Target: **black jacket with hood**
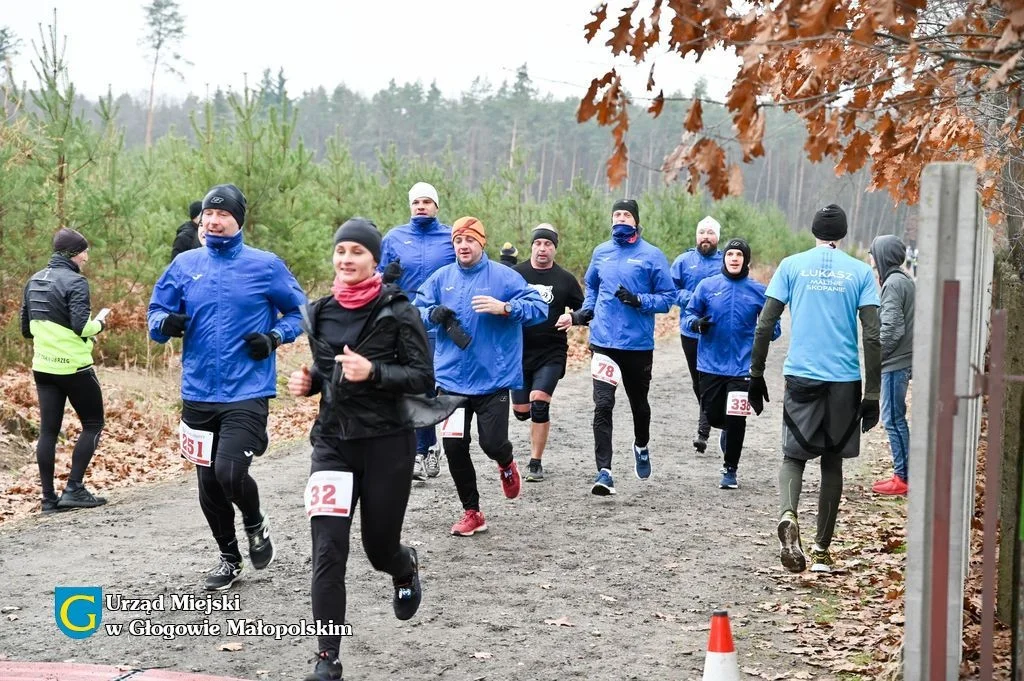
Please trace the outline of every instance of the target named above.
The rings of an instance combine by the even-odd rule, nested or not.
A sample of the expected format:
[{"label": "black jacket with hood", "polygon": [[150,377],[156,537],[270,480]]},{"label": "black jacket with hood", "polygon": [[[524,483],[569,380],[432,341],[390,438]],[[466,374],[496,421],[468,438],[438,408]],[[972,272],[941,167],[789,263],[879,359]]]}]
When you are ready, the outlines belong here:
[{"label": "black jacket with hood", "polygon": [[[320,411],[311,432],[311,440],[335,438],[345,440],[383,436],[441,421],[456,408],[455,401],[413,397],[429,390],[434,384],[433,364],[425,330],[417,310],[398,286],[391,284],[384,286],[366,316],[343,309],[331,295],[309,304],[304,319],[314,361],[311,371],[313,383],[310,394],[321,393]],[[322,329],[326,320],[343,321],[361,317],[365,320],[354,344],[349,343],[351,350],[371,360],[373,366],[372,379],[362,382],[345,381],[335,357],[343,352],[344,342],[323,336]]]}]

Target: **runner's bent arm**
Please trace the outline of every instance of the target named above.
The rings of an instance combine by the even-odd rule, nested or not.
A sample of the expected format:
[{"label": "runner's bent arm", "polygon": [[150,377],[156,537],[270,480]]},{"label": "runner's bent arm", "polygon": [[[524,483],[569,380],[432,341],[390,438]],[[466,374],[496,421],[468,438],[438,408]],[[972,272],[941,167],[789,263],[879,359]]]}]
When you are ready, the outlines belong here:
[{"label": "runner's bent arm", "polygon": [[769,295],[758,318],[754,336],[754,341],[751,356],[750,376],[755,377],[761,377],[764,373],[769,345],[777,328],[780,335],[782,329],[779,324],[785,304]]},{"label": "runner's bent arm", "polygon": [[881,385],[881,346],[879,338],[879,307],[874,305],[867,305],[859,308],[859,315],[862,329],[863,357],[865,374],[864,381],[864,400],[879,400]]},{"label": "runner's bent arm", "polygon": [[155,284],[148,309],[147,318],[150,339],[159,343],[165,343],[171,338],[160,333],[161,326],[169,314],[181,312],[183,299],[182,288],[177,280],[178,269],[175,265],[176,261],[172,261]]},{"label": "runner's bent arm", "polygon": [[33,338],[30,328],[30,317],[28,307],[28,285],[26,286],[23,293],[23,303],[20,312],[20,316],[21,332],[24,338],[29,339]]},{"label": "runner's bent arm", "polygon": [[673,263],[671,267],[671,276],[677,291],[675,304],[679,306],[682,313],[686,308],[694,292],[686,288],[687,285],[684,267],[686,262],[682,254]]},{"label": "runner's bent arm", "polygon": [[427,392],[434,385],[433,359],[430,353],[426,333],[416,308],[409,303],[395,304],[395,312],[399,325],[398,333],[397,362],[373,361],[373,378],[370,380],[384,390],[402,394],[407,393],[418,394]]},{"label": "runner's bent arm", "polygon": [[658,251],[659,258],[651,266],[649,273],[651,285],[651,292],[635,292],[641,303],[641,312],[666,313],[677,300],[678,292],[669,273],[669,266],[666,257]]},{"label": "runner's bent arm", "polygon": [[585,274],[584,280],[586,289],[586,292],[582,308],[591,312],[595,309],[600,287],[600,275],[595,260],[592,256],[592,260]]},{"label": "runner's bent arm", "polygon": [[703,293],[703,286],[700,283],[690,297],[683,314],[683,328],[690,329],[690,324],[706,315],[706,302]]},{"label": "runner's bent arm", "polygon": [[300,285],[284,263],[280,258],[275,258],[273,266],[274,270],[271,281],[270,299],[276,308],[283,316],[278,319],[271,330],[275,332],[280,336],[282,344],[293,342],[302,331],[302,318],[300,308],[308,303],[306,297]]},{"label": "runner's bent arm", "polygon": [[538,290],[527,284],[524,278],[517,272],[511,271],[514,276],[510,284],[510,291],[511,295],[507,301],[510,309],[508,316],[510,320],[518,322],[524,326],[530,326],[546,322],[549,312],[549,305],[542,299]]},{"label": "runner's bent arm", "polygon": [[90,319],[90,295],[88,283],[83,276],[73,281],[67,293],[67,302],[72,331],[83,338],[87,338],[98,334],[103,328],[102,323]]}]

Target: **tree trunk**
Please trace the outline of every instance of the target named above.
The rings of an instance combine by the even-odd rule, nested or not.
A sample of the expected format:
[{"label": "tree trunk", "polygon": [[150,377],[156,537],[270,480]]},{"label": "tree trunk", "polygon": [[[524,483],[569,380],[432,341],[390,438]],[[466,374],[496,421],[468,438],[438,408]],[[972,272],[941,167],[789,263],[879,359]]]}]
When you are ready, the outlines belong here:
[{"label": "tree trunk", "polygon": [[155,79],[159,61],[159,50],[157,50],[154,59],[151,75],[151,83],[148,100],[146,128],[145,135],[145,148],[150,149],[152,142],[153,121],[154,111]]}]

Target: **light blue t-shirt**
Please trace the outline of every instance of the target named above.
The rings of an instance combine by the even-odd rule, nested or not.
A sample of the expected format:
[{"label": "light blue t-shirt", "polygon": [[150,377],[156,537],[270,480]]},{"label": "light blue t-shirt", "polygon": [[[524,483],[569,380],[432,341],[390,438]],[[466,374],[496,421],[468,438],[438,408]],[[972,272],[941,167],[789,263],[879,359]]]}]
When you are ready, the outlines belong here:
[{"label": "light blue t-shirt", "polygon": [[783,374],[831,382],[845,382],[861,380],[858,346],[858,307],[880,305],[878,288],[872,268],[842,251],[824,245],[783,259],[767,287],[766,295],[789,305],[791,314],[791,341]]}]

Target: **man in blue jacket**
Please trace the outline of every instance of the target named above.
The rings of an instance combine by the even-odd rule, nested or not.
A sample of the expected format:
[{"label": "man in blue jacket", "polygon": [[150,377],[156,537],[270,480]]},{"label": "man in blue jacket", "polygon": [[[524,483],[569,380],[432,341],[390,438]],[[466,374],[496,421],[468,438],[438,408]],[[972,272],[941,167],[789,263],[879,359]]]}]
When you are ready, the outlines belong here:
[{"label": "man in blue jacket", "polygon": [[253,456],[262,455],[267,447],[268,398],[276,396],[276,347],[293,341],[301,331],[301,307],[307,302],[303,291],[282,260],[275,255],[243,244],[246,198],[236,186],[227,184],[214,186],[202,200],[206,247],[184,252],[174,259],[155,284],[148,311],[149,336],[161,344],[173,337],[183,337],[180,440],[182,456],[196,465],[200,505],[220,550],[220,564],[207,575],[204,588],[213,591],[227,590],[242,573],[242,559],[235,532],[233,503],[240,510],[248,537],[250,561],[256,569],[266,568],[274,558],[268,519],[261,509],[257,483],[248,473]]},{"label": "man in blue jacket", "polygon": [[[437,190],[430,183],[418,182],[408,191],[411,218],[409,223],[392,228],[383,238],[378,270],[384,273],[390,264],[393,271],[400,266],[400,275],[396,282],[412,301],[428,277],[442,267],[456,261],[451,241],[451,228],[438,220],[439,200]],[[413,472],[413,480],[425,481],[427,477],[436,477],[439,473],[439,450],[434,426],[416,430],[416,456]],[[436,334],[433,330],[428,332],[428,342],[433,353]],[[432,390],[427,396],[434,396]]]},{"label": "man in blue jacket", "polygon": [[[738,488],[737,470],[745,436],[746,418],[750,410],[747,401],[750,359],[757,319],[765,303],[765,285],[748,277],[751,255],[749,246],[744,239],[734,238],[725,246],[721,273],[707,278],[699,283],[691,296],[683,318],[684,328],[698,334],[697,366],[701,396],[701,408],[711,426],[722,429],[718,444],[724,459],[719,486],[722,490]],[[772,341],[781,336],[781,325],[776,321]]]},{"label": "man in blue jacket", "polygon": [[677,257],[673,263],[671,270],[673,281],[678,291],[676,302],[680,308],[680,327],[681,341],[691,380],[693,390],[698,400],[699,416],[697,434],[692,443],[697,452],[705,453],[711,428],[706,415],[699,405],[701,398],[698,363],[698,335],[684,323],[685,310],[698,284],[707,277],[717,275],[722,269],[723,254],[717,248],[720,238],[721,224],[709,215],[698,222],[696,230],[696,247],[689,249]]},{"label": "man in blue jacket", "polygon": [[488,457],[497,462],[503,491],[507,498],[516,498],[520,492],[521,480],[508,436],[509,414],[509,390],[523,387],[522,351],[523,343],[522,326],[542,323],[548,317],[548,305],[517,271],[488,259],[484,252],[487,231],[476,217],[464,217],[454,222],[452,236],[457,261],[440,269],[427,279],[415,301],[427,326],[438,330],[434,357],[435,377],[442,393],[465,396],[467,404],[449,420],[462,430],[462,437],[444,436],[444,452],[464,510],[463,516],[451,529],[452,535],[469,536],[488,528],[481,512],[475,470],[470,455],[470,425],[475,413],[480,447]]},{"label": "man in blue jacket", "polygon": [[655,313],[668,311],[676,296],[666,257],[658,248],[642,239],[638,205],[634,199],[616,201],[612,209],[612,239],[595,247],[585,278],[586,295],[582,308],[575,318],[584,323],[590,318],[590,346],[593,354],[591,367],[593,382],[595,455],[598,472],[591,490],[593,494],[603,496],[615,493],[612,475],[612,419],[617,385],[623,383],[633,416],[635,473],[640,480],[649,479],[652,469],[648,448],[651,412],[647,397],[652,375]]}]

